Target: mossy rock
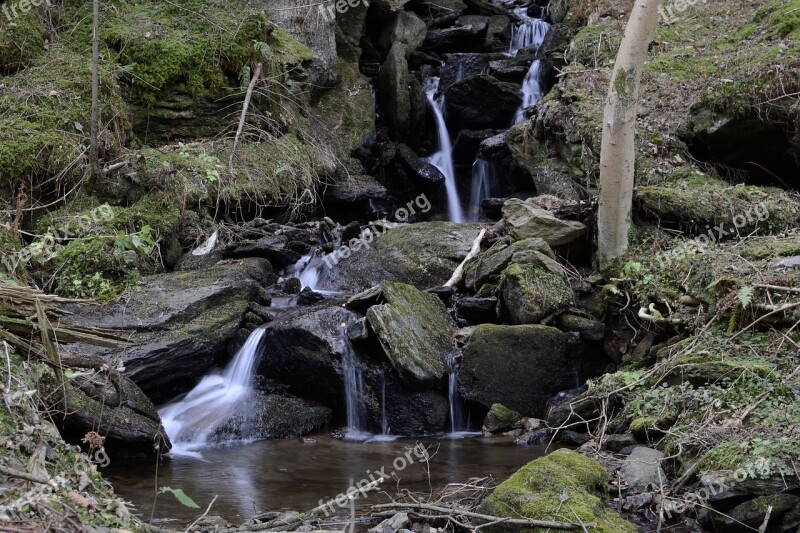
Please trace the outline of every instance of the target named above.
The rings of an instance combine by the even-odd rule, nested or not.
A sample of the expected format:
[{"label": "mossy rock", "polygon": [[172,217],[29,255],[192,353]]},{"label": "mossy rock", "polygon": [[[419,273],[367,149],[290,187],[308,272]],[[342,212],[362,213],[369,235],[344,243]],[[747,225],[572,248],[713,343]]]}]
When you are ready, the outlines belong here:
[{"label": "mossy rock", "polygon": [[[603,533],[634,533],[636,528],[609,508],[607,502],[609,498],[608,473],[600,463],[569,450],[561,449],[527,464],[498,486],[478,508],[479,512],[501,517],[570,522],[574,522],[576,515],[584,524],[593,523],[597,526],[591,530]],[[518,525],[508,525],[500,523],[487,529],[517,533],[543,533],[546,528],[534,528]]]},{"label": "mossy rock", "polygon": [[499,403],[495,403],[491,407],[485,418],[482,426],[484,431],[493,432],[499,431],[507,428],[522,418],[521,414],[507,408],[503,405]]},{"label": "mossy rock", "polygon": [[453,335],[454,324],[438,296],[422,292],[410,285],[393,282],[385,282],[380,285],[386,304],[371,307],[367,312],[367,320],[377,336],[388,358],[404,380],[414,387],[424,388],[438,383],[444,374],[444,362],[455,350]]},{"label": "mossy rock", "polygon": [[10,20],[1,20],[8,15],[3,14],[0,20],[0,73],[7,74],[14,73],[31,65],[38,58],[44,54],[45,48],[45,27],[40,14],[40,10],[36,8],[23,12],[19,9],[19,4],[12,2],[6,2],[3,6],[4,10],[14,7],[17,15]]},{"label": "mossy rock", "polygon": [[535,265],[523,265],[512,263],[503,271],[500,287],[503,298],[503,305],[506,312],[514,324],[533,324],[539,322],[564,310],[572,304],[573,294],[563,275],[557,274]]},{"label": "mossy rock", "polygon": [[560,268],[555,260],[555,256],[551,248],[542,238],[532,238],[513,242],[509,239],[497,242],[488,249],[466,263],[464,270],[464,281],[466,286],[471,289],[477,289],[487,283],[491,282],[495,283],[499,281],[501,273],[512,261],[520,263],[532,262],[541,266],[545,264],[551,265],[550,261]]}]

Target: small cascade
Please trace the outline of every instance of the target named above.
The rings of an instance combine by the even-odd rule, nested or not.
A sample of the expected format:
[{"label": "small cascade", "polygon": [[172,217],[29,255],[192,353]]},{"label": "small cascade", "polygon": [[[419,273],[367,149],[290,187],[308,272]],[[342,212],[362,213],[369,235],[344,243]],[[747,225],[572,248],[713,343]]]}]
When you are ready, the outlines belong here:
[{"label": "small cascade", "polygon": [[463,418],[463,412],[461,400],[458,395],[458,367],[460,363],[460,354],[456,352],[448,354],[446,363],[449,373],[449,387],[448,394],[450,411],[451,429],[451,433],[455,434],[463,432],[467,430]]},{"label": "small cascade", "polygon": [[383,372],[381,372],[381,403],[382,407],[381,414],[381,434],[385,436],[390,434],[390,430],[386,415],[386,383],[385,376]]},{"label": "small cascade", "polygon": [[535,50],[539,48],[543,42],[550,27],[548,23],[541,19],[528,16],[528,7],[515,8],[514,13],[520,17],[521,22],[512,29],[512,36],[508,54],[515,57],[519,51],[525,49],[531,49]]},{"label": "small cascade", "polygon": [[222,374],[208,374],[182,399],[162,407],[159,411],[165,430],[173,445],[172,454],[198,455],[191,451],[204,447],[215,430],[227,422],[247,401],[252,391],[253,375],[260,355],[265,329],[259,328],[252,332],[246,342],[228,365]]},{"label": "small cascade", "polygon": [[514,124],[522,123],[525,119],[525,111],[540,101],[542,97],[542,92],[540,80],[541,60],[534,60],[523,81],[522,90],[523,101],[514,118]]},{"label": "small cascade", "polygon": [[452,146],[450,137],[444,118],[445,99],[443,95],[436,100],[435,95],[439,88],[440,79],[436,77],[429,77],[424,80],[423,86],[428,99],[434,111],[437,126],[439,142],[439,150],[427,160],[439,169],[445,177],[448,204],[449,220],[453,222],[464,222],[464,217],[458,195],[455,173],[452,156]]},{"label": "small cascade", "polygon": [[342,366],[344,381],[347,425],[348,431],[345,437],[348,440],[363,440],[369,437],[367,426],[366,408],[364,401],[363,369],[360,365],[347,335],[347,323],[341,323],[341,338],[344,349],[342,361]]},{"label": "small cascade", "polygon": [[481,205],[484,199],[489,198],[495,195],[497,191],[498,181],[496,165],[493,161],[478,157],[473,164],[472,171],[472,181],[468,220],[472,222],[480,220],[481,210]]}]

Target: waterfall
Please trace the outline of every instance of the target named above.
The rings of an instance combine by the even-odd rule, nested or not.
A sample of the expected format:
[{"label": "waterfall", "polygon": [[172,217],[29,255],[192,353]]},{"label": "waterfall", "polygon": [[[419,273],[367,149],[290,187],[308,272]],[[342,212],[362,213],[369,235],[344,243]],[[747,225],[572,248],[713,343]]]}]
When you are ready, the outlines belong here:
[{"label": "waterfall", "polygon": [[469,213],[469,221],[479,221],[481,213],[481,205],[484,199],[492,197],[496,192],[498,183],[495,162],[478,157],[473,164],[472,171],[472,180]]},{"label": "waterfall", "polygon": [[359,364],[347,334],[347,324],[343,322],[341,326],[341,338],[344,349],[342,364],[345,394],[346,416],[348,431],[345,437],[348,440],[363,440],[369,436],[367,429],[366,410],[364,402],[363,369]]},{"label": "waterfall", "polygon": [[458,368],[460,356],[459,352],[453,352],[447,355],[447,365],[449,373],[449,388],[448,392],[451,426],[451,433],[454,434],[465,431],[467,429],[464,424],[461,401],[458,395]]},{"label": "waterfall", "polygon": [[540,101],[542,97],[542,93],[540,81],[541,60],[534,60],[523,81],[522,90],[523,101],[514,118],[514,124],[517,124],[525,120],[525,111]]},{"label": "waterfall", "polygon": [[173,444],[172,453],[178,455],[184,454],[192,455],[191,451],[203,447],[214,431],[228,421],[232,416],[248,399],[252,390],[252,378],[261,350],[265,329],[259,328],[252,332],[246,342],[228,365],[222,374],[208,374],[182,399],[162,407],[159,411],[165,431]]},{"label": "waterfall", "polygon": [[381,412],[381,429],[382,435],[389,435],[389,428],[387,419],[386,414],[386,385],[385,374],[381,371],[381,403],[382,407]]},{"label": "waterfall", "polygon": [[442,95],[438,100],[434,97],[439,88],[440,79],[436,77],[429,77],[424,80],[424,89],[428,99],[434,111],[438,131],[439,145],[439,150],[427,160],[439,169],[445,177],[448,203],[449,220],[453,222],[463,222],[464,218],[458,195],[455,173],[452,156],[452,147],[450,138],[444,118],[445,99]]},{"label": "waterfall", "polygon": [[520,17],[521,22],[512,29],[512,37],[509,52],[510,56],[516,56],[519,51],[525,49],[537,49],[541,46],[550,27],[548,23],[540,19],[528,16],[526,7],[515,8],[514,13]]}]

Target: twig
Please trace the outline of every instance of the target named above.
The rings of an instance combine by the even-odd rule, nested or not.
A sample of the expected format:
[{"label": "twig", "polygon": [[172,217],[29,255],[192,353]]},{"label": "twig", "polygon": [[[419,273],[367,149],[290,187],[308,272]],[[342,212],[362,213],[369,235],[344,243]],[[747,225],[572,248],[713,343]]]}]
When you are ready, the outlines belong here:
[{"label": "twig", "polygon": [[7,342],[3,339],[3,344],[5,349],[5,353],[7,364],[8,378],[8,382],[6,390],[7,392],[11,392],[12,377],[11,379],[11,364],[10,359],[9,348]]},{"label": "twig", "polygon": [[759,528],[758,531],[759,533],[763,533],[765,532],[769,522],[773,508],[772,506],[768,506],[768,508],[763,522]]},{"label": "twig", "polygon": [[40,477],[32,474],[7,467],[0,465],[0,472],[6,475],[41,484],[49,485],[49,480]]},{"label": "twig", "polygon": [[187,527],[184,531],[184,533],[188,533],[198,522],[208,514],[212,506],[216,500],[218,496],[219,495],[215,495],[213,499],[212,499],[204,513],[200,516]]},{"label": "twig", "polygon": [[[373,509],[401,508],[416,509],[420,509],[452,515],[452,514],[488,521],[497,521],[507,524],[522,525],[563,530],[572,530],[582,528],[581,524],[565,522],[548,521],[528,519],[516,519],[506,518],[439,506],[420,503],[401,503],[380,504],[372,506]],[[586,526],[595,527],[593,523]]]},{"label": "twig", "polygon": [[475,240],[470,251],[462,262],[457,267],[449,280],[443,285],[447,287],[452,287],[460,281],[463,276],[464,270],[466,263],[475,257],[479,253],[481,242],[486,232],[485,228],[480,231],[478,236]]},{"label": "twig", "polygon": [[238,143],[244,127],[248,110],[254,89],[261,76],[262,68],[262,63],[258,63],[255,67],[253,74],[247,89],[239,122],[232,146],[228,164],[229,170],[232,170],[233,164],[233,160]]},{"label": "twig", "polygon": [[794,302],[794,303],[782,305],[767,314],[763,315],[743,329],[738,332],[729,339],[731,341],[735,339],[740,335],[754,326],[766,318],[770,316],[787,310],[793,308],[800,306],[800,302]]}]

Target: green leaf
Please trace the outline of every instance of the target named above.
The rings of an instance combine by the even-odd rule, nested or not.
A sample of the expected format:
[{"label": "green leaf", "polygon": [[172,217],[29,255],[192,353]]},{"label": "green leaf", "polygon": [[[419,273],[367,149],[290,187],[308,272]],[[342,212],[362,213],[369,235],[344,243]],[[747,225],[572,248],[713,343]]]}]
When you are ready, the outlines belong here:
[{"label": "green leaf", "polygon": [[748,286],[740,288],[737,294],[737,299],[740,304],[742,308],[748,307],[752,301],[753,297],[753,288]]},{"label": "green leaf", "polygon": [[81,133],[84,131],[83,127],[81,123],[76,121],[75,123],[74,121],[74,126],[75,130]]},{"label": "green leaf", "polygon": [[191,508],[200,508],[189,496],[184,493],[182,489],[174,489],[168,486],[160,487],[160,493],[169,493],[173,494],[180,503],[186,507]]}]

